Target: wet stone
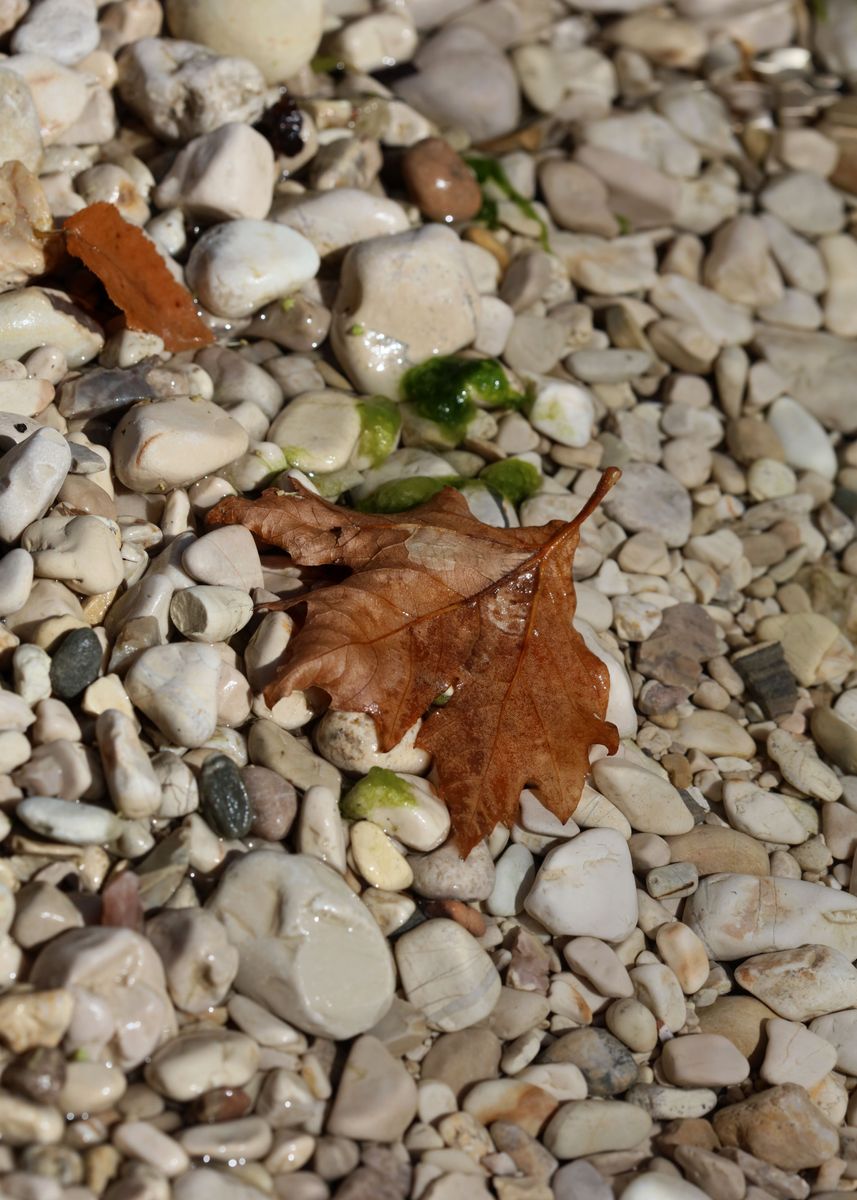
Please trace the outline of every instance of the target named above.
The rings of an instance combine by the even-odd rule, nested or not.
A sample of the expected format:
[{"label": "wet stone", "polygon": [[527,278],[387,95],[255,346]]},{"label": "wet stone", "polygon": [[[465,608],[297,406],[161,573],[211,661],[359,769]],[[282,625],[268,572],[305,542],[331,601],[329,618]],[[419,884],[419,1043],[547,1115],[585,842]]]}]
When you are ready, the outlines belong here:
[{"label": "wet stone", "polygon": [[270,841],[281,841],[288,834],[297,813],[297,798],[295,788],[275,772],[265,767],[249,765],[241,769],[241,778],[246,790],[252,814],[250,829],[252,835]]},{"label": "wet stone", "polygon": [[88,628],[74,629],[65,636],[51,657],[50,678],[53,695],[62,700],[73,699],[98,677],[103,653],[102,645],[94,631]]},{"label": "wet stone", "polygon": [[232,760],[224,755],[214,755],[205,761],[201,769],[199,781],[201,811],[207,822],[219,836],[228,838],[243,837],[249,832],[253,818],[249,795],[238,768]]}]

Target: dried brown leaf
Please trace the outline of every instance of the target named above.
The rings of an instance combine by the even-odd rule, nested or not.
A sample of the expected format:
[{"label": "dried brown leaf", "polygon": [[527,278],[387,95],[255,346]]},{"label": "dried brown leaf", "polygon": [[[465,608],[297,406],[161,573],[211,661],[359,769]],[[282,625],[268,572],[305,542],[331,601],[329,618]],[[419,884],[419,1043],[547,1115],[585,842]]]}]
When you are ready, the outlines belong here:
[{"label": "dried brown leaf", "polygon": [[[529,786],[563,822],[574,812],[589,765],[589,747],[598,743],[614,753],[619,743],[615,727],[604,720],[609,692],[608,671],[572,626],[575,602],[571,568],[581,525],[619,476],[612,468],[574,521],[520,529],[494,529],[473,518],[461,493],[447,488],[423,506],[392,516],[368,515],[341,508],[305,491],[289,494],[270,489],[257,500],[227,497],[209,513],[210,525],[243,523],[264,543],[286,549],[296,563],[309,566],[330,564],[351,569],[348,578],[283,605],[306,605],[305,621],[290,643],[279,676],[265,693],[269,705],[293,690],[317,685],[328,693],[335,709],[370,713],[376,723],[381,749],[390,749],[428,709],[417,743],[433,755],[437,787],[450,810],[458,847],[464,855],[500,821],[510,826],[517,817],[520,791]],[[432,707],[434,700],[451,685],[454,694],[443,707]]]},{"label": "dried brown leaf", "polygon": [[82,261],[101,281],[114,304],[122,310],[130,328],[156,334],[162,338],[167,349],[174,352],[202,347],[215,341],[212,332],[199,317],[191,293],[173,277],[156,247],[140,228],[125,220],[113,204],[98,202],[82,209],[67,219],[63,227],[67,251]]}]

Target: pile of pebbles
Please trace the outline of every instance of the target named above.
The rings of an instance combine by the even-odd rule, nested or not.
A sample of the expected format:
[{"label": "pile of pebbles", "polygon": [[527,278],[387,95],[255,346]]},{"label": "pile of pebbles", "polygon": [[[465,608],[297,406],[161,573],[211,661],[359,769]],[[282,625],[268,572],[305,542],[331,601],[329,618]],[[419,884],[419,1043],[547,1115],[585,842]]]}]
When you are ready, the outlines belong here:
[{"label": "pile of pebbles", "polygon": [[[857,445],[857,136],[857,7],[852,0],[673,0],[241,0],[0,0],[0,1174],[10,1200],[611,1200],[835,1200],[857,1190]],[[369,717],[330,711],[312,688],[268,707],[262,695],[293,632],[290,616],[257,608],[304,587],[300,570],[237,527],[207,530],[206,514],[221,497],[302,482],[343,503],[371,503],[452,477],[483,522],[517,526],[573,518],[606,465],[624,477],[585,528],[575,566],[578,629],[610,668],[620,754],[596,759],[575,818],[562,824],[525,791],[519,819],[459,859],[415,729],[382,754]],[[52,248],[36,232],[101,199],[143,229],[197,298],[216,344],[171,356],[157,336],[128,330],[67,267],[44,278]],[[405,373],[435,355],[499,359],[507,406],[467,397],[455,428],[401,397]]]}]

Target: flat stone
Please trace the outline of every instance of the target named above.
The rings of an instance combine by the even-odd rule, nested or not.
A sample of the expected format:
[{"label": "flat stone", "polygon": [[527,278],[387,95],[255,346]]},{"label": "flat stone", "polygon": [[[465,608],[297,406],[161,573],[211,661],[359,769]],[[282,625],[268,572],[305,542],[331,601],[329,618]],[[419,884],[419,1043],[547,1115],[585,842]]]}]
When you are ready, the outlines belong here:
[{"label": "flat stone", "polygon": [[760,955],[746,959],[736,970],[735,977],[742,987],[770,1007],[781,1017],[794,1021],[804,1021],[842,1009],[857,1007],[857,971],[843,952],[826,946],[806,945],[794,949]]},{"label": "flat stone", "polygon": [[755,1064],[759,1061],[765,1045],[766,1022],[775,1017],[773,1011],[754,997],[741,995],[725,995],[717,998],[713,1004],[699,1009],[697,1013],[701,1032],[723,1035],[731,1041],[743,1056]]},{"label": "flat stone", "polygon": [[689,495],[674,478],[660,468],[650,463],[631,463],[625,468],[621,479],[604,501],[604,508],[608,515],[629,532],[649,532],[659,534],[670,547],[684,546],[690,534],[691,506]]},{"label": "flat stone", "polygon": [[132,491],[151,492],[184,486],[231,463],[247,450],[249,440],[245,429],[213,403],[198,396],[133,406],[116,427],[111,445],[114,469],[121,482]]},{"label": "flat stone", "polygon": [[632,1149],[646,1138],[652,1126],[651,1117],[640,1107],[617,1100],[582,1100],[568,1102],[560,1107],[545,1129],[543,1140],[548,1150],[560,1160],[574,1159],[608,1151]]},{"label": "flat stone", "polygon": [[490,1014],[498,1000],[501,986],[499,975],[489,957],[478,943],[464,928],[453,921],[438,919],[426,922],[400,936],[395,943],[396,960],[403,988],[408,999],[424,1013],[430,1026],[445,1032],[452,1032],[472,1026]]},{"label": "flat stone", "polygon": [[449,1086],[456,1096],[460,1096],[471,1084],[496,1078],[498,1074],[502,1046],[496,1034],[487,1029],[471,1028],[460,1032],[443,1034],[434,1041],[427,1055],[421,1060],[421,1079],[426,1080],[436,1079]]},{"label": "flat stone", "polygon": [[769,857],[763,845],[750,835],[723,826],[700,824],[686,834],[670,836],[668,840],[672,862],[691,862],[696,866],[700,876],[714,875],[724,872],[732,872],[743,875],[766,876],[770,874]]},{"label": "flat stone", "polygon": [[217,684],[221,663],[220,656],[212,646],[178,643],[148,648],[135,660],[125,678],[125,687],[133,703],[153,721],[167,738],[174,744],[193,747],[201,745],[213,735],[217,720]]},{"label": "flat stone", "polygon": [[797,1084],[810,1090],[816,1087],[835,1068],[837,1061],[837,1048],[828,1040],[797,1022],[776,1018],[768,1021],[766,1029],[767,1039],[767,1049],[760,1071],[761,1078],[770,1085],[790,1083]]},{"label": "flat stone", "polygon": [[695,826],[693,816],[682,800],[679,792],[669,781],[643,767],[614,757],[601,759],[593,764],[592,773],[595,785],[628,819],[634,830],[662,835],[676,835],[688,832]]},{"label": "flat stone", "polygon": [[417,1088],[413,1078],[398,1059],[394,1058],[383,1044],[374,1037],[365,1034],[353,1043],[340,1080],[333,1106],[327,1118],[326,1128],[329,1133],[340,1136],[382,1142],[398,1142],[417,1113]]},{"label": "flat stone", "polygon": [[806,881],[779,877],[759,878],[746,875],[719,875],[705,878],[685,904],[684,920],[703,939],[713,959],[729,960],[772,951],[788,950],[809,944],[817,944],[840,950],[850,959],[857,957],[857,897]]},{"label": "flat stone", "polygon": [[729,756],[750,760],[756,753],[756,742],[737,721],[726,713],[712,710],[700,710],[687,717],[680,717],[676,737],[687,749],[696,749],[713,757]]},{"label": "flat stone", "polygon": [[664,1076],[672,1083],[681,1087],[709,1087],[718,1088],[743,1082],[750,1074],[750,1064],[729,1039],[715,1034],[692,1034],[671,1039],[664,1044],[659,1062]]}]

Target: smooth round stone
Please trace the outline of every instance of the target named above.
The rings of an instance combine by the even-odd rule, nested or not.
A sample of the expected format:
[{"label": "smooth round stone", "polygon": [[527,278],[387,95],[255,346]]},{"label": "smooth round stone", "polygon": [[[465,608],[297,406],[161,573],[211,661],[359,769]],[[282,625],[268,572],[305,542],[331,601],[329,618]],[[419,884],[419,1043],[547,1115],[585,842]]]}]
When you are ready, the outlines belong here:
[{"label": "smooth round stone", "polygon": [[369,1035],[358,1039],[351,1047],[325,1127],[328,1133],[338,1136],[384,1143],[398,1142],[417,1113],[417,1086],[400,1059],[394,1057],[382,1042]]},{"label": "smooth round stone", "polygon": [[122,822],[114,812],[88,804],[41,796],[31,796],[18,803],[15,810],[16,816],[35,832],[59,842],[66,842],[72,845],[100,845],[114,841],[122,829]]},{"label": "smooth round stone", "polygon": [[[70,299],[61,293],[50,293],[40,288],[31,287],[3,293],[0,297],[0,358],[18,358],[46,344],[55,346],[65,353],[69,368],[77,368],[91,361],[104,346],[104,337],[100,327],[72,303]],[[27,60],[41,69],[47,60],[27,55]],[[68,75],[81,82],[84,98],[87,94],[82,75],[69,71]],[[18,62],[17,58],[5,59],[5,63]]]},{"label": "smooth round stone", "polygon": [[238,768],[232,760],[225,755],[219,754],[207,758],[200,771],[199,781],[200,807],[204,819],[221,838],[242,838],[250,831],[253,815],[248,793]]},{"label": "smooth round stone", "polygon": [[680,719],[675,739],[688,749],[696,749],[713,757],[728,756],[750,759],[756,754],[756,745],[753,739],[737,721],[726,713],[712,710],[700,710]]},{"label": "smooth round stone", "polygon": [[491,1014],[500,995],[501,983],[496,968],[483,948],[461,925],[446,919],[428,921],[400,936],[395,943],[396,960],[403,989],[408,1000],[422,1011],[430,1027],[445,1032],[452,1032],[469,1027]]},{"label": "smooth round stone", "polygon": [[836,455],[825,430],[818,420],[799,403],[784,395],[773,403],[767,413],[767,420],[779,438],[784,450],[786,463],[800,470],[811,470],[828,479],[834,479],[837,469]]},{"label": "smooth round stone", "polygon": [[768,1021],[766,1026],[767,1046],[764,1060],[759,1073],[765,1082],[771,1085],[794,1083],[812,1090],[836,1067],[838,1054],[837,1049],[830,1041],[798,1023],[777,1018]]},{"label": "smooth round stone", "polygon": [[351,396],[332,390],[306,393],[290,401],[272,423],[268,432],[268,440],[282,447],[289,461],[300,470],[323,473],[338,470],[346,466],[358,442],[361,432],[360,410]]},{"label": "smooth round stone", "polygon": [[150,1087],[171,1100],[185,1102],[200,1096],[216,1088],[238,1088],[247,1083],[259,1066],[259,1047],[252,1039],[238,1032],[217,1028],[209,1030],[202,1028],[171,1039],[156,1050],[145,1069],[145,1078]]},{"label": "smooth round stone", "polygon": [[651,1171],[636,1177],[622,1193],[627,1200],[709,1200],[708,1194],[687,1181],[664,1173]]},{"label": "smooth round stone", "polygon": [[507,1122],[533,1136],[537,1135],[547,1119],[553,1114],[558,1106],[558,1101],[551,1093],[529,1082],[513,1078],[502,1078],[478,1083],[467,1093],[462,1110],[475,1118],[481,1125],[488,1126],[496,1121]]},{"label": "smooth round stone", "polygon": [[749,1061],[756,1063],[760,1050],[764,1047],[766,1022],[776,1015],[768,1006],[751,996],[739,995],[720,996],[712,1005],[698,1009],[700,1032],[721,1034],[727,1037]]},{"label": "smooth round stone", "polygon": [[[4,452],[0,461],[0,541],[15,542],[27,527],[45,513],[53,502],[69,471],[71,464],[71,452],[67,440],[54,429],[43,426]],[[2,312],[0,312],[0,331],[2,328]]]},{"label": "smooth round stone", "polygon": [[579,448],[587,445],[590,441],[595,412],[591,392],[579,384],[550,379],[540,382],[536,389],[535,398],[530,411],[530,422],[535,429],[560,445]]},{"label": "smooth round stone", "polygon": [[116,427],[112,441],[113,464],[117,476],[130,491],[155,492],[186,486],[204,475],[213,473],[240,457],[247,449],[249,441],[246,431],[214,403],[198,396],[136,405],[129,410]]},{"label": "smooth round stone", "polygon": [[350,828],[350,845],[356,868],[361,876],[373,887],[393,892],[401,891],[413,882],[413,873],[406,859],[395,847],[388,836],[376,825],[369,821],[359,821]]},{"label": "smooth round stone", "polygon": [[269,84],[279,83],[296,74],[311,60],[319,44],[323,26],[323,4],[319,0],[245,0],[237,6],[233,0],[168,0],[166,6],[167,20],[172,36],[204,45],[222,54],[238,56],[250,60],[260,69]]},{"label": "smooth round stone", "polygon": [[713,1034],[693,1034],[673,1038],[665,1043],[661,1053],[660,1064],[664,1075],[669,1082],[682,1087],[711,1087],[718,1088],[743,1082],[749,1074],[751,1065],[728,1038]]},{"label": "smooth round stone", "polygon": [[7,552],[0,560],[0,617],[6,617],[19,611],[26,604],[33,581],[34,571],[34,562],[29,552],[21,548],[16,548]]},{"label": "smooth round stone", "polygon": [[732,826],[764,842],[782,843],[786,845],[799,845],[807,840],[809,832],[792,810],[784,797],[756,788],[751,782],[740,780],[727,780],[723,786],[723,803],[726,816]]},{"label": "smooth round stone", "polygon": [[372,822],[410,849],[422,851],[433,851],[444,841],[450,829],[450,817],[446,805],[436,796],[427,782],[418,776],[400,772],[390,772],[392,781],[383,769],[374,768],[344,796],[340,806],[341,814],[348,820],[365,819]]},{"label": "smooth round stone", "polygon": [[857,1043],[854,1038],[857,1033],[857,1009],[852,1008],[839,1012],[834,1012],[817,1018],[810,1023],[810,1030],[824,1039],[835,1048],[837,1056],[836,1061],[837,1070],[852,1076],[857,1070]]},{"label": "smooth round stone", "polygon": [[609,1032],[596,1028],[583,1028],[564,1034],[539,1055],[540,1063],[572,1063],[578,1067],[586,1080],[588,1095],[595,1097],[607,1097],[619,1094],[635,1083],[638,1075],[637,1065],[627,1047]]},{"label": "smooth round stone", "polygon": [[634,830],[667,836],[688,833],[694,826],[693,815],[684,803],[677,789],[666,779],[645,768],[624,760],[608,757],[593,763],[592,773],[595,786],[627,817]]},{"label": "smooth round stone", "polygon": [[462,859],[455,844],[449,843],[423,856],[412,856],[410,861],[414,877],[413,887],[418,895],[431,899],[485,900],[491,895],[495,880],[495,867],[486,843],[482,841],[475,846],[466,858]]},{"label": "smooth round stone", "polygon": [[294,787],[275,772],[265,767],[249,765],[242,769],[241,776],[249,798],[252,815],[251,834],[269,841],[279,841],[286,837],[292,825],[297,812],[297,799]]},{"label": "smooth round stone", "polygon": [[857,897],[803,880],[777,877],[761,878],[743,875],[718,875],[701,880],[698,890],[685,902],[684,920],[702,940],[714,960],[731,960],[772,951],[788,950],[812,943],[840,950],[850,959],[857,958]]},{"label": "smooth round stone", "polygon": [[217,689],[221,663],[220,655],[214,647],[189,643],[178,643],[148,648],[136,659],[125,678],[125,687],[131,700],[159,729],[175,745],[191,747],[201,746],[213,735],[217,721]]},{"label": "smooth round stone", "polygon": [[[401,380],[406,370],[437,354],[450,354],[470,344],[476,335],[480,299],[457,235],[448,228],[433,225],[361,243],[349,249],[343,262],[331,326],[331,344],[339,364],[358,390],[398,399]],[[391,277],[398,281],[394,296],[389,285]]]},{"label": "smooth round stone", "polygon": [[710,969],[710,962],[704,945],[697,935],[686,925],[681,922],[676,921],[664,924],[657,931],[655,939],[659,953],[664,962],[674,973],[686,995],[691,995],[700,989],[707,979]]},{"label": "smooth round stone", "polygon": [[595,828],[587,830],[552,850],[546,855],[525,904],[526,911],[553,934],[578,936],[587,935],[599,937],[608,942],[620,942],[630,934],[637,922],[637,896],[630,854],[625,839],[612,829]]},{"label": "smooth round stone", "polygon": [[91,0],[42,0],[30,10],[27,18],[16,30],[12,39],[12,47],[16,54],[44,55],[62,64],[75,64],[95,50],[98,45],[100,36],[95,3]]},{"label": "smooth round stone", "polygon": [[253,601],[248,593],[237,588],[214,585],[197,585],[175,591],[170,604],[170,616],[174,624],[182,635],[192,641],[210,643],[227,641],[249,621],[253,613]]},{"label": "smooth round stone", "polygon": [[764,846],[754,838],[731,828],[704,824],[696,827],[686,834],[671,836],[667,839],[672,861],[693,863],[701,876],[723,873],[734,873],[744,875],[768,876],[770,872],[770,862]]},{"label": "smooth round stone", "polygon": [[292,228],[305,237],[323,258],[358,242],[404,232],[410,227],[404,207],[392,200],[355,188],[344,187],[295,197],[288,207],[275,209],[273,219]]},{"label": "smooth round stone", "polygon": [[224,923],[230,940],[239,949],[240,963],[235,988],[299,1028],[320,1037],[350,1038],[373,1027],[390,1007],[396,982],[388,946],[374,919],[340,876],[321,862],[303,855],[281,855],[259,850],[229,864],[206,907]]},{"label": "smooth round stone", "polygon": [[0,72],[0,101],[4,114],[3,128],[0,132],[0,162],[19,161],[31,172],[38,172],[43,152],[39,115],[34,104],[32,94],[25,80],[5,67]]},{"label": "smooth round stone", "polygon": [[636,1105],[614,1100],[582,1100],[568,1102],[560,1107],[544,1131],[543,1140],[546,1148],[560,1160],[573,1159],[599,1153],[631,1149],[647,1138],[652,1126],[652,1120],[648,1113]]},{"label": "smooth round stone", "polygon": [[182,557],[182,568],[200,584],[216,585],[249,591],[264,584],[259,553],[252,535],[244,526],[232,525],[215,529],[190,543]]},{"label": "smooth round stone", "polygon": [[92,629],[74,629],[65,636],[51,657],[50,678],[53,695],[62,700],[72,699],[80,694],[99,674],[103,652],[102,645]]},{"label": "smooth round stone", "polygon": [[600,994],[606,997],[628,997],[633,995],[633,987],[628,972],[613,948],[599,939],[591,937],[579,937],[567,943],[563,949],[563,955],[571,969],[584,976]]},{"label": "smooth round stone", "polygon": [[311,242],[292,229],[270,221],[240,219],[213,226],[193,246],[186,268],[187,283],[209,311],[224,319],[248,316],[272,301],[289,295],[315,277],[319,267],[319,257]]},{"label": "smooth round stone", "polygon": [[522,911],[526,897],[530,890],[535,873],[534,856],[527,847],[518,843],[510,845],[496,863],[494,885],[491,893],[486,902],[488,912],[496,916],[513,916]]},{"label": "smooth round stone", "polygon": [[604,508],[608,516],[615,520],[628,532],[650,532],[661,536],[669,547],[681,547],[690,537],[691,503],[689,495],[681,485],[665,471],[651,463],[631,463],[623,469],[622,478],[605,499]]},{"label": "smooth round stone", "polygon": [[482,204],[481,189],[471,169],[443,138],[431,137],[418,142],[407,150],[402,161],[403,178],[410,197],[427,219],[436,221],[469,220],[479,212]]},{"label": "smooth round stone", "polygon": [[607,1009],[606,1022],[609,1030],[634,1053],[648,1053],[656,1046],[658,1038],[657,1022],[653,1013],[635,997],[620,998]]}]

